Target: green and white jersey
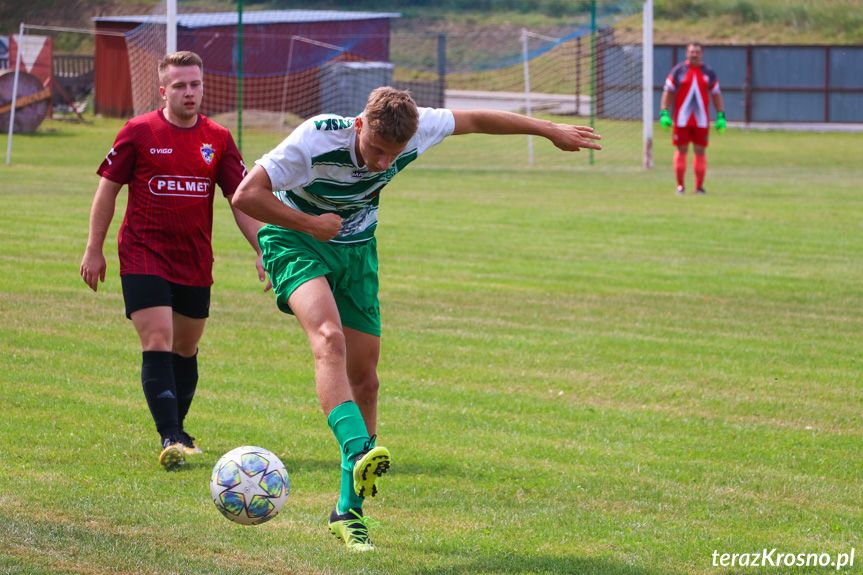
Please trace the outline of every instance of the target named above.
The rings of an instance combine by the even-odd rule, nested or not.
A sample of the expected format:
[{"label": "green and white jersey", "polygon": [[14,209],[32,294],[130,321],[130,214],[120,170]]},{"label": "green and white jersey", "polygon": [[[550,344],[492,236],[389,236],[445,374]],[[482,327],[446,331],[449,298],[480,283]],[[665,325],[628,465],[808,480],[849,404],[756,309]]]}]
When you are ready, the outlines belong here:
[{"label": "green and white jersey", "polygon": [[357,165],[355,119],[326,114],[314,117],[304,122],[273,150],[256,161],[269,175],[275,195],[285,204],[297,210],[313,215],[336,213],[344,220],[339,236],[330,241],[338,243],[350,243],[368,241],[373,237],[377,224],[377,213],[381,191],[392,178],[420,155],[453,133],[455,125],[452,112],[445,109],[419,108],[419,126],[416,134],[386,172],[374,172]]}]

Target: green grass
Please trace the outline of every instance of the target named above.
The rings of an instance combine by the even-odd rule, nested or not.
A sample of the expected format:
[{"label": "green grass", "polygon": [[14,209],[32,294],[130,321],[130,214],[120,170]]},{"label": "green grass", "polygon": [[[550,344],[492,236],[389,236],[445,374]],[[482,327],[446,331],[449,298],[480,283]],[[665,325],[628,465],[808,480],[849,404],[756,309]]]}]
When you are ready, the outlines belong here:
[{"label": "green grass", "polygon": [[[655,170],[618,167],[508,169],[509,159],[484,158],[482,170],[449,167],[481,148],[474,137],[453,138],[430,152],[385,189],[379,233],[383,319],[380,443],[392,450],[395,465],[366,511],[383,524],[374,537],[381,553],[359,557],[346,553],[324,529],[338,489],[338,451],[315,399],[311,352],[295,320],[278,312],[256,280],[251,251],[235,227],[224,199],[216,203],[214,292],[211,319],[201,345],[201,385],[188,425],[206,452],[179,471],[166,473],[157,465],[157,440],[140,390],[138,337],[124,316],[117,272],[116,236],[124,205],[122,198],[107,243],[108,279],[94,295],[78,277],[98,165],[122,122],[98,119],[84,126],[48,121],[36,135],[15,136],[12,167],[0,167],[0,371],[0,457],[5,475],[0,490],[0,574],[458,573],[659,575],[761,572],[824,573],[832,568],[724,568],[712,566],[712,553],[847,553],[857,546],[856,573],[861,559],[861,413],[863,409],[859,336],[863,322],[860,135],[729,131],[711,143],[706,197],[674,195],[667,134],[658,131]],[[283,515],[264,526],[245,528],[228,523],[209,502],[209,472],[222,453],[247,443],[276,451],[289,469],[293,492]],[[243,137],[249,163],[281,139],[274,133],[249,130]],[[635,144],[605,139],[606,152]]]},{"label": "green grass", "polygon": [[863,16],[859,0],[840,0],[832,1],[808,0],[656,0],[654,14],[658,23],[660,36],[690,34],[692,38],[709,38],[711,43],[798,43],[859,44],[863,39]]}]

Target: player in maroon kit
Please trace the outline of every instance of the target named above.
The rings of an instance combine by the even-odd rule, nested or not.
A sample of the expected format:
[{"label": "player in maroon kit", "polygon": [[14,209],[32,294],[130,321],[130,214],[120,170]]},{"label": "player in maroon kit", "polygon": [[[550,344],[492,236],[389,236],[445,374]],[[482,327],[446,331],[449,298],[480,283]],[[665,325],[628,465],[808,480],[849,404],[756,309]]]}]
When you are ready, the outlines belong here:
[{"label": "player in maroon kit", "polygon": [[[698,43],[690,43],[687,47],[687,60],[673,67],[666,80],[660,106],[660,124],[667,129],[673,127],[673,143],[677,148],[674,154],[674,165],[677,181],[677,194],[685,194],[684,182],[689,144],[693,143],[694,155],[693,167],[695,174],[695,186],[697,195],[706,193],[703,184],[707,168],[706,151],[708,144],[709,118],[709,93],[717,112],[716,130],[721,134],[725,131],[726,125],[723,100],[717,76],[713,69],[703,63],[703,47]],[[674,118],[669,113],[669,108],[674,99]]]},{"label": "player in maroon kit", "polygon": [[[124,184],[128,184],[128,206],[119,233],[120,275],[126,311],[139,336],[143,352],[141,376],[144,394],[162,441],[160,463],[167,468],[184,463],[186,456],[202,452],[182,426],[198,384],[197,351],[209,310],[213,260],[211,240],[216,183],[229,202],[247,170],[229,131],[199,113],[203,92],[203,66],[200,57],[191,52],[177,52],[166,56],[159,64],[159,90],[166,107],[131,119],[120,131],[113,146],[97,172],[101,176],[91,210],[88,242],[79,272],[93,291],[105,280],[106,266],[103,244],[114,213],[117,195]],[[262,224],[231,207],[238,227],[258,254],[256,265],[260,281],[266,280],[256,235]]]}]

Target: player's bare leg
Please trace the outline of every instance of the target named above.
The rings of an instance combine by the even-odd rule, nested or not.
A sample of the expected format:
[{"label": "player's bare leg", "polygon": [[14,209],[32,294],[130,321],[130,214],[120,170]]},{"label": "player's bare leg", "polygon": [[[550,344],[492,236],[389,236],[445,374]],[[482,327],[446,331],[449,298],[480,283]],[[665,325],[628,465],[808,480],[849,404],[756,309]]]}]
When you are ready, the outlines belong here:
[{"label": "player's bare leg", "polygon": [[677,194],[681,195],[685,193],[685,176],[687,164],[688,145],[681,145],[683,146],[678,146],[674,154],[674,158],[673,163],[675,171],[675,175],[677,180]]},{"label": "player's bare leg", "polygon": [[377,411],[379,384],[377,368],[380,352],[380,337],[349,328],[344,328],[347,352],[347,369],[348,379],[353,397],[359,408],[365,422],[370,438],[376,434]]},{"label": "player's bare leg", "polygon": [[173,339],[171,349],[173,353],[186,357],[194,355],[197,351],[199,342],[203,334],[206,323],[206,318],[201,319],[188,317],[174,312],[172,313],[173,333]]},{"label": "player's bare leg", "polygon": [[706,192],[703,185],[706,173],[707,166],[706,153],[706,147],[693,144],[694,155],[693,166],[695,177],[696,194],[705,194]]},{"label": "player's bare leg", "polygon": [[[369,538],[368,528],[372,524],[362,516],[363,498],[376,492],[375,480],[389,467],[389,452],[383,447],[374,447],[364,415],[368,413],[376,422],[377,384],[376,372],[373,381],[368,379],[369,368],[375,373],[380,344],[354,330],[349,330],[342,327],[337,307],[326,278],[318,277],[302,284],[289,296],[288,303],[307,335],[315,358],[315,376],[319,401],[341,449],[342,458],[341,465],[342,475],[339,501],[328,521],[329,530],[345,542],[348,548],[355,551],[370,551],[375,549]],[[349,366],[361,401],[366,409],[365,414],[355,400],[349,380]],[[356,354],[360,351],[372,354],[371,361],[362,362]],[[348,352],[349,346],[358,346],[356,350]]]},{"label": "player's bare leg", "polygon": [[143,351],[171,351],[173,343],[173,326],[172,309],[167,306],[157,306],[143,309],[133,312],[130,317],[139,337]]},{"label": "player's bare leg", "polygon": [[289,297],[288,303],[308,337],[314,355],[316,388],[320,403],[325,415],[329,415],[334,408],[353,399],[348,382],[346,362],[347,354],[345,337],[337,307],[328,282],[325,277],[317,277],[300,285]]}]

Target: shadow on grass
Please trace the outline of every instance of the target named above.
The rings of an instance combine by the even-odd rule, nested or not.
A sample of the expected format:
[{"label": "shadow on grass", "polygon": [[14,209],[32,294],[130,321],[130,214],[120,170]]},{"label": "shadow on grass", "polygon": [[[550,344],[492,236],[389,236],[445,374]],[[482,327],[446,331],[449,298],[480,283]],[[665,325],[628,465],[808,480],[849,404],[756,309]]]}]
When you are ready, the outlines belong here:
[{"label": "shadow on grass", "polygon": [[[78,138],[80,135],[68,129],[62,129],[53,126],[40,129],[34,132],[26,133],[13,133],[13,138],[19,138],[23,140],[33,139],[34,140],[45,139],[68,138]],[[85,126],[88,124],[79,123],[75,126]],[[4,140],[9,136],[5,133],[2,135]]]},{"label": "shadow on grass", "polygon": [[441,567],[423,567],[412,572],[416,575],[466,574],[548,574],[560,575],[564,574],[583,575],[681,575],[683,572],[663,567],[662,569],[651,569],[623,564],[607,559],[583,557],[560,557],[544,555],[527,556],[507,553],[499,556],[480,556],[458,564]]},{"label": "shadow on grass", "polygon": [[461,466],[469,461],[467,459],[461,460],[450,459],[446,460],[428,461],[420,461],[415,459],[407,461],[396,461],[393,466],[397,465],[397,470],[399,474],[407,476],[415,476],[419,477],[423,476],[444,478],[453,480],[457,480],[465,477],[465,471]]},{"label": "shadow on grass", "polygon": [[[290,474],[301,473],[331,472],[335,474],[339,473],[340,466],[337,452],[332,458],[297,458],[289,456],[280,458]],[[197,472],[202,469],[212,470],[220,459],[222,455],[214,455],[209,451],[202,455],[186,457],[185,464],[171,467],[163,471],[170,473]],[[231,449],[225,448],[225,454]]]},{"label": "shadow on grass", "polygon": [[287,457],[283,458],[283,462],[290,473],[313,473],[321,471],[326,472],[340,473],[340,463],[338,457],[338,452],[336,451],[335,456],[328,458],[318,458],[320,459]]}]

